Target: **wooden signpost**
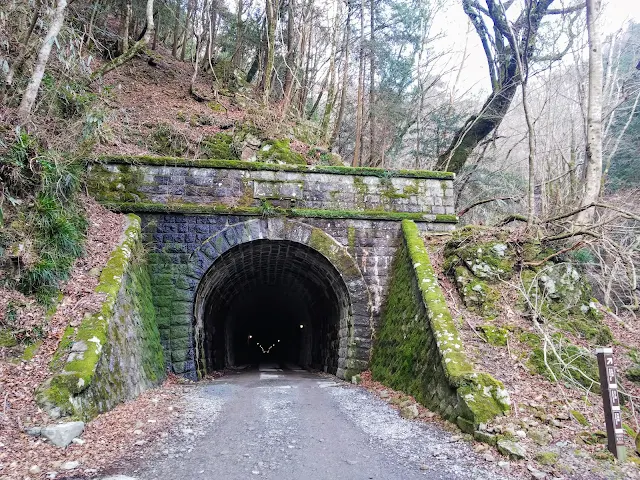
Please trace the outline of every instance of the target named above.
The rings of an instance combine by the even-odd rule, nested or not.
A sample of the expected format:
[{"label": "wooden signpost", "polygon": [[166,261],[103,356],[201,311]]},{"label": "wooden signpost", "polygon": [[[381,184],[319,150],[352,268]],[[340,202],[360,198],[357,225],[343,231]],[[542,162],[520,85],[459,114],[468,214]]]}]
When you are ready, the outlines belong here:
[{"label": "wooden signpost", "polygon": [[622,427],[622,418],[620,408],[620,400],[616,380],[616,372],[613,357],[613,350],[610,348],[597,348],[596,352],[598,363],[606,426],[608,444],[608,448],[615,457],[620,461],[624,461],[626,457],[626,451],[623,439],[624,431]]}]

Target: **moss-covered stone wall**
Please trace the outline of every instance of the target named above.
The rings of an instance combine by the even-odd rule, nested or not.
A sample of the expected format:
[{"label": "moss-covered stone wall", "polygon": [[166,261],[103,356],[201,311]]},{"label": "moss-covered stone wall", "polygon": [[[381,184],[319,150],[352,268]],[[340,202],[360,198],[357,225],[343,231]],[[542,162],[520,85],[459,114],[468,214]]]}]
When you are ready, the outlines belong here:
[{"label": "moss-covered stone wall", "polygon": [[255,162],[210,160],[195,161],[184,159],[156,157],[108,157],[90,167],[89,189],[99,201],[117,206],[124,204],[123,211],[159,211],[162,206],[167,211],[182,211],[186,213],[224,213],[248,215],[258,215],[270,209],[290,210],[291,216],[306,217],[373,218],[386,214],[410,214],[414,220],[456,223],[453,190],[453,174],[445,172],[410,171],[387,171],[383,169],[295,165],[288,164],[278,165]]},{"label": "moss-covered stone wall", "polygon": [[464,353],[464,348],[438,282],[437,276],[431,264],[418,227],[411,221],[405,219],[402,223],[403,241],[396,253],[388,295],[383,307],[381,322],[375,337],[371,368],[373,379],[412,395],[421,403],[457,424],[465,431],[474,431],[477,425],[509,410],[509,397],[502,384],[487,374],[476,372]]},{"label": "moss-covered stone wall", "polygon": [[43,384],[37,394],[38,403],[53,415],[72,416],[87,419],[112,408],[122,401],[136,397],[143,391],[161,382],[165,375],[163,354],[152,297],[151,283],[142,246],[140,219],[134,215],[128,215],[128,223],[121,243],[111,255],[101,274],[97,291],[106,295],[100,310],[95,314],[86,316],[78,327],[68,327],[50,366],[52,370],[52,377]]}]

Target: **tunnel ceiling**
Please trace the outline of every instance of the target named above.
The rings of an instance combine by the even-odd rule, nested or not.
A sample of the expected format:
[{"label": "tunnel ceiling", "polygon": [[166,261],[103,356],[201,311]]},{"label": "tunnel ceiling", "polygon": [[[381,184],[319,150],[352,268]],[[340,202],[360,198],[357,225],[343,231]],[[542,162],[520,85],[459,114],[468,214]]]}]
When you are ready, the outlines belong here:
[{"label": "tunnel ceiling", "polygon": [[230,303],[241,292],[252,286],[275,285],[290,289],[297,294],[303,294],[311,287],[322,287],[328,295],[347,296],[345,288],[339,274],[326,258],[314,250],[304,245],[286,241],[259,240],[241,244],[231,249],[216,261],[202,282],[200,296],[205,297],[213,293],[223,303]]}]

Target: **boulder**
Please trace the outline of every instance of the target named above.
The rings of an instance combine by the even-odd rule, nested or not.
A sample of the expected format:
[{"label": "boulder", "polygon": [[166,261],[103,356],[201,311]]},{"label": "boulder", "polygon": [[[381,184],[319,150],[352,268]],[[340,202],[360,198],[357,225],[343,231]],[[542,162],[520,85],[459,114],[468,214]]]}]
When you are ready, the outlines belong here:
[{"label": "boulder", "polygon": [[59,447],[67,447],[72,441],[75,438],[82,434],[85,426],[84,422],[78,421],[70,422],[48,426],[41,429],[40,434],[43,437],[53,444]]},{"label": "boulder", "polygon": [[523,446],[516,442],[504,439],[502,439],[497,441],[497,447],[500,453],[513,459],[522,459],[526,457],[526,451]]},{"label": "boulder", "polygon": [[413,404],[402,407],[400,411],[400,415],[404,418],[409,419],[415,419],[419,414],[418,408],[416,404]]}]

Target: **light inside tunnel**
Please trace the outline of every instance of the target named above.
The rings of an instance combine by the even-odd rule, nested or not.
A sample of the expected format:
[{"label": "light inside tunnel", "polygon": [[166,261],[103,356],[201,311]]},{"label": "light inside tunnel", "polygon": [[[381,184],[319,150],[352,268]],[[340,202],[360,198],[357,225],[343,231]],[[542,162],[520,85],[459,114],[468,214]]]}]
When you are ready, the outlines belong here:
[{"label": "light inside tunnel", "polygon": [[349,298],[345,284],[335,267],[322,255],[308,246],[290,241],[256,240],[233,247],[216,260],[202,280],[198,290],[196,305],[197,329],[198,369],[210,371],[238,365],[255,364],[265,361],[299,365],[337,373],[340,335],[346,335],[349,311]]}]

